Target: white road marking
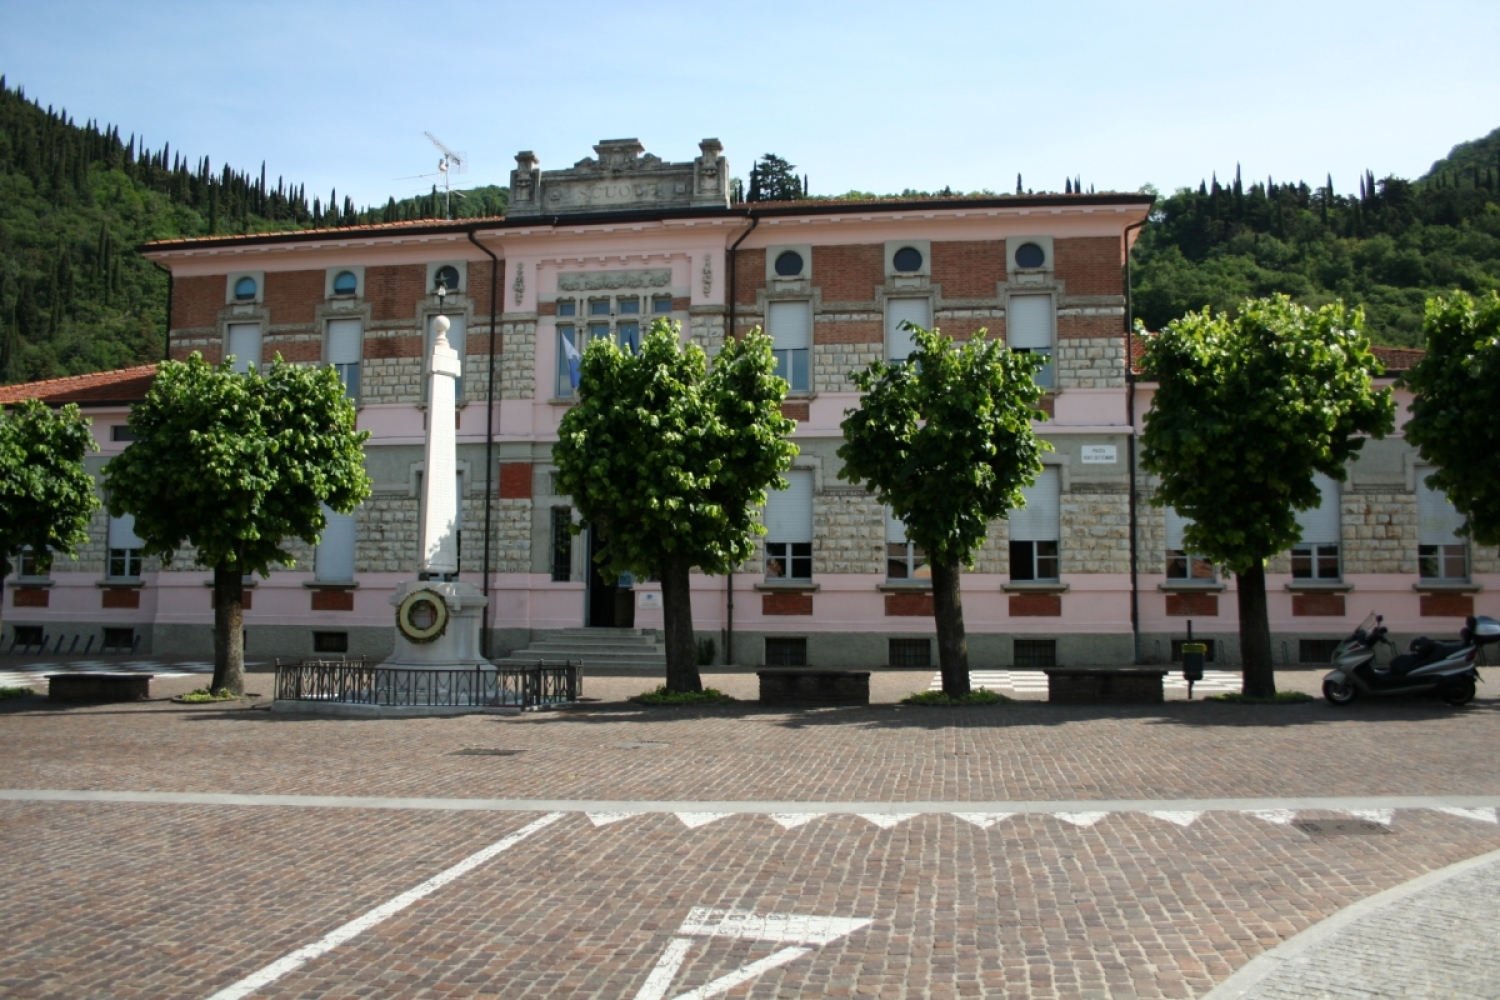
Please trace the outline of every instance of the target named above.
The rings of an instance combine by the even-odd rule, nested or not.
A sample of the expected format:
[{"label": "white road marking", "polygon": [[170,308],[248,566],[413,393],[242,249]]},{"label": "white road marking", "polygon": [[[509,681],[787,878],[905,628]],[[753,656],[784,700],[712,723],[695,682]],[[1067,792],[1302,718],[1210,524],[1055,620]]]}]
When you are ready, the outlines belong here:
[{"label": "white road marking", "polygon": [[1349,809],[1344,811],[1352,817],[1368,820],[1383,825],[1389,826],[1392,822],[1394,815],[1394,809]]},{"label": "white road marking", "polygon": [[919,813],[860,813],[860,817],[883,829],[891,829],[902,822],[914,818]]},{"label": "white road marking", "polygon": [[674,813],[680,821],[691,830],[716,821],[733,814],[722,812],[678,812]]},{"label": "white road marking", "polygon": [[640,990],[636,995],[635,1000],[663,1000],[675,976],[686,958],[691,941],[684,937],[677,937],[670,942]]},{"label": "white road marking", "polygon": [[1159,810],[1146,813],[1155,818],[1169,822],[1184,828],[1188,827],[1203,814],[1199,811],[1181,811]]},{"label": "white road marking", "polygon": [[997,823],[1017,814],[1010,812],[982,813],[974,813],[956,812],[951,814],[957,818],[972,824],[982,829],[988,829]]},{"label": "white road marking", "polygon": [[703,1000],[723,994],[737,986],[749,981],[772,969],[789,963],[809,953],[812,949],[800,947],[791,947],[779,951],[771,955],[751,963],[703,986],[677,996],[674,1000]]},{"label": "white road marking", "polygon": [[773,813],[770,818],[786,830],[794,829],[826,815],[825,813]]},{"label": "white road marking", "polygon": [[1454,816],[1492,824],[1496,824],[1500,819],[1495,808],[1482,808],[1472,809],[1453,807],[1441,807],[1436,807],[1436,811]]},{"label": "white road marking", "polygon": [[211,996],[208,1000],[241,1000],[314,959],[323,955],[391,917],[532,835],[564,818],[565,813],[555,812],[546,815],[458,863],[419,885],[335,929],[317,941],[291,953]]},{"label": "white road marking", "polygon": [[1054,812],[1049,815],[1079,827],[1091,827],[1108,816],[1110,812],[1092,811],[1086,812]]},{"label": "white road marking", "polygon": [[1244,810],[1245,814],[1278,825],[1289,825],[1295,820],[1297,814],[1295,810],[1273,809],[1269,810]]},{"label": "white road marking", "polygon": [[639,812],[587,812],[585,815],[596,828],[641,815]]}]

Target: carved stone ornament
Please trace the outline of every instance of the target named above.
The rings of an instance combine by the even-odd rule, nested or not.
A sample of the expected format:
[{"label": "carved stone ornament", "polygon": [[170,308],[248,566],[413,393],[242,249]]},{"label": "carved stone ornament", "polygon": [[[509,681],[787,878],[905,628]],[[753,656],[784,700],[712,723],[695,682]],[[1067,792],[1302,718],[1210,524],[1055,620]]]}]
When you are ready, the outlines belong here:
[{"label": "carved stone ornament", "polygon": [[671,279],[671,270],[663,268],[615,271],[561,273],[558,277],[559,289],[566,291],[589,291],[622,288],[652,288],[669,286]]},{"label": "carved stone ornament", "polygon": [[517,266],[515,281],[513,285],[514,291],[514,299],[515,305],[520,306],[523,300],[525,288],[524,275],[524,263],[518,263]]},{"label": "carved stone ornament", "polygon": [[403,636],[413,643],[423,644],[436,641],[446,631],[450,616],[444,596],[430,589],[421,589],[409,593],[397,608],[396,617],[397,626]]},{"label": "carved stone ornament", "polygon": [[713,277],[712,264],[712,254],[705,254],[703,259],[702,280],[703,297],[707,298],[711,295]]},{"label": "carved stone ornament", "polygon": [[506,214],[511,218],[668,208],[727,208],[729,204],[729,165],[716,138],[700,142],[700,157],[674,164],[646,152],[637,138],[604,140],[594,147],[596,157],[584,157],[568,169],[542,172],[535,154],[526,150],[517,155],[517,167],[511,174],[512,194]]}]

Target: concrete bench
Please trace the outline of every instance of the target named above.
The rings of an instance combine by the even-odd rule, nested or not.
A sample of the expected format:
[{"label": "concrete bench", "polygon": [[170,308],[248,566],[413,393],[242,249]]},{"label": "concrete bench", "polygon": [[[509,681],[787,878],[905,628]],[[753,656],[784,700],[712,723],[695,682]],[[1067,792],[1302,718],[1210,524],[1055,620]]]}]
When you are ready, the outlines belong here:
[{"label": "concrete bench", "polygon": [[117,702],[144,700],[149,697],[149,684],[154,674],[71,673],[47,675],[49,699],[61,701]]},{"label": "concrete bench", "polygon": [[1168,671],[1164,669],[1146,668],[1050,668],[1045,670],[1048,677],[1049,702],[1067,704],[1156,704],[1164,701],[1163,680]]},{"label": "concrete bench", "polygon": [[869,671],[828,670],[789,668],[758,670],[757,675],[759,679],[760,703],[768,705],[869,705]]}]

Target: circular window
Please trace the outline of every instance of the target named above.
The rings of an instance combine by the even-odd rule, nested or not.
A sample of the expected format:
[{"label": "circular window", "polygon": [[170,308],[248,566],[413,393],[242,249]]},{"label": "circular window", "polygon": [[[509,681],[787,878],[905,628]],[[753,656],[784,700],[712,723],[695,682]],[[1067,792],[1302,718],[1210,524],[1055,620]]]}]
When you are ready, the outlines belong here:
[{"label": "circular window", "polygon": [[804,260],[801,254],[795,251],[788,250],[783,252],[776,258],[774,266],[777,275],[783,277],[796,277],[802,274],[804,267]]},{"label": "circular window", "polygon": [[449,619],[449,612],[443,595],[429,589],[421,589],[408,594],[397,607],[396,620],[398,629],[406,639],[415,643],[428,643],[436,640],[445,632]]},{"label": "circular window", "polygon": [[1045,253],[1041,247],[1034,243],[1025,243],[1015,251],[1015,261],[1017,266],[1024,269],[1039,268],[1044,265],[1046,258]]},{"label": "circular window", "polygon": [[923,254],[914,247],[903,247],[893,255],[892,262],[895,270],[904,273],[912,273],[920,271],[923,265]]},{"label": "circular window", "polygon": [[357,276],[352,271],[342,271],[335,277],[332,285],[334,294],[341,296],[356,294],[358,286]]},{"label": "circular window", "polygon": [[257,291],[257,284],[254,278],[246,276],[237,280],[234,287],[234,298],[239,301],[254,301]]},{"label": "circular window", "polygon": [[436,271],[434,277],[434,290],[440,287],[450,292],[455,292],[459,290],[459,276],[456,268],[450,265],[445,265]]}]

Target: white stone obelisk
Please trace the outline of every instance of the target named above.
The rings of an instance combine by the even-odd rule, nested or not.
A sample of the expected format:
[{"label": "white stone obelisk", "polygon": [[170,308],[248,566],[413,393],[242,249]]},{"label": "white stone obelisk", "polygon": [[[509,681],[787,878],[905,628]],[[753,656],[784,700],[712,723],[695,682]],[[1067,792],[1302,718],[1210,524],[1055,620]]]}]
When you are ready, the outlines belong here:
[{"label": "white stone obelisk", "polygon": [[394,652],[381,666],[415,669],[471,669],[489,665],[480,652],[481,613],[488,601],[478,588],[457,579],[459,572],[460,497],[456,496],[456,381],[461,373],[461,361],[445,337],[451,322],[441,314],[433,320],[434,338],[428,361],[428,396],[418,558],[418,579],[400,585],[390,601],[397,610]]}]

